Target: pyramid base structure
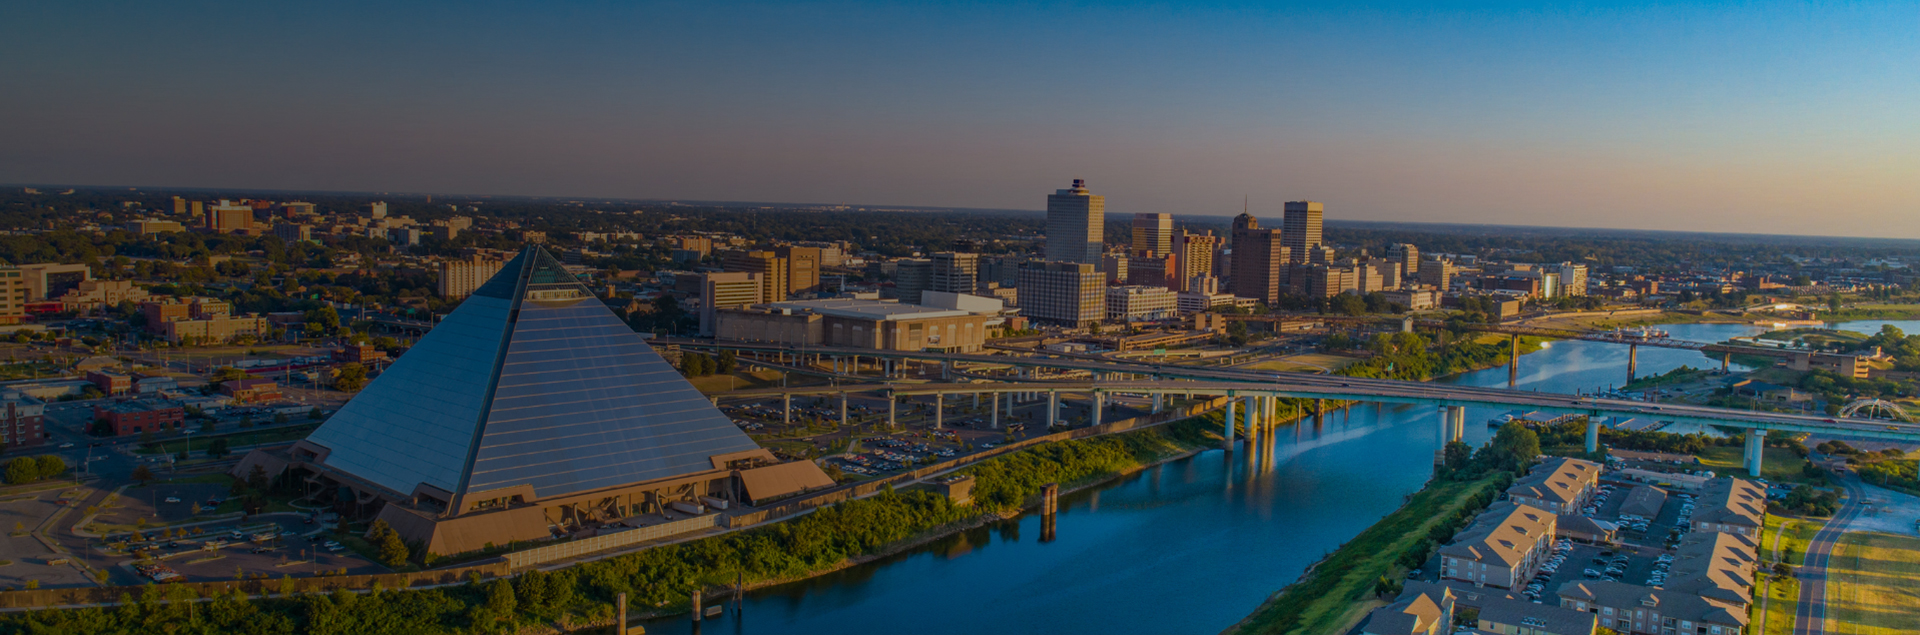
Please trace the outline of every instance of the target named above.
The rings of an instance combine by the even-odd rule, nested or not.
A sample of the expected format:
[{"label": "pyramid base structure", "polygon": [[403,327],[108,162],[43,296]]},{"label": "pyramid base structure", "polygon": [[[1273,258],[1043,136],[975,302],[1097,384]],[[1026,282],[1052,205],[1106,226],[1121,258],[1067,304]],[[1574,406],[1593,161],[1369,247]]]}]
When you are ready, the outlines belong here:
[{"label": "pyramid base structure", "polygon": [[316,501],[328,501],[349,518],[383,518],[407,540],[438,556],[658,522],[716,509],[731,509],[834,484],[816,464],[804,461],[782,464],[757,444],[547,252],[535,245],[524,250],[321,426],[286,452],[249,455],[234,471],[244,479],[257,466],[273,475],[292,473]]},{"label": "pyramid base structure", "polygon": [[764,449],[711,457],[712,470],[549,499],[535,499],[530,491],[507,491],[507,504],[471,505],[464,513],[450,514],[444,493],[424,489],[409,497],[399,497],[324,466],[326,449],[302,442],[287,450],[253,450],[230,471],[236,478],[245,478],[257,464],[270,476],[288,475],[312,492],[335,491],[336,511],[350,518],[384,519],[407,543],[423,546],[428,554],[447,556],[515,544],[557,539],[586,530],[600,530],[634,518],[687,517],[692,504],[710,509],[702,513],[713,513],[711,501],[725,501],[729,513],[754,511],[749,506],[835,485],[812,461],[779,463]]}]

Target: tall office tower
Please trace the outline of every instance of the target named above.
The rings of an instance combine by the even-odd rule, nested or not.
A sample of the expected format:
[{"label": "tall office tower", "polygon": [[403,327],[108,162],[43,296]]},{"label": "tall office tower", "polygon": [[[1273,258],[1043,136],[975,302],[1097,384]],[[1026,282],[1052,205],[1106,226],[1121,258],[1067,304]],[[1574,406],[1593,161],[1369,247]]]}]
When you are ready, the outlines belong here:
[{"label": "tall office tower", "polygon": [[1285,203],[1283,225],[1284,244],[1290,251],[1293,262],[1313,262],[1323,243],[1322,236],[1323,204],[1317,202],[1299,201]]},{"label": "tall office tower", "polygon": [[701,296],[699,302],[699,335],[710,336],[714,333],[717,311],[762,303],[763,280],[759,273],[739,272],[716,272],[700,274],[699,285]]},{"label": "tall office tower", "polygon": [[381,219],[387,217],[387,204],[384,202],[374,202],[361,206],[362,210],[367,213],[370,218],[375,219]]},{"label": "tall office tower", "polygon": [[1399,275],[1402,280],[1410,281],[1418,275],[1420,261],[1418,248],[1414,245],[1405,243],[1397,243],[1389,246],[1387,253],[1387,259],[1396,262],[1399,267]]},{"label": "tall office tower", "polygon": [[820,290],[820,278],[823,258],[819,248],[809,247],[781,246],[776,251],[777,255],[787,260],[789,280],[788,285],[789,292],[794,294],[813,293]]},{"label": "tall office tower", "polygon": [[1179,291],[1190,291],[1190,280],[1197,276],[1211,276],[1213,272],[1213,257],[1220,245],[1220,237],[1213,236],[1210,230],[1204,234],[1194,234],[1183,232],[1176,238],[1174,247],[1177,263]]},{"label": "tall office tower", "polygon": [[1145,251],[1163,255],[1171,252],[1173,235],[1173,221],[1170,214],[1158,213],[1136,213],[1133,218],[1130,250],[1129,255],[1138,255]]},{"label": "tall office tower", "polygon": [[737,251],[729,252],[722,262],[723,271],[757,273],[762,275],[762,302],[784,301],[789,293],[788,261],[778,256],[774,251]]},{"label": "tall office tower", "polygon": [[901,303],[916,304],[921,303],[923,291],[931,289],[934,272],[934,264],[932,259],[902,259],[897,262],[894,276],[895,286],[895,296]]},{"label": "tall office tower", "polygon": [[1045,256],[1050,261],[1097,264],[1103,249],[1104,213],[1104,197],[1090,194],[1082,179],[1073,179],[1073,188],[1056,190],[1056,194],[1047,196],[1047,237]]},{"label": "tall office tower", "polygon": [[1436,256],[1428,256],[1421,261],[1419,268],[1419,280],[1421,284],[1444,291],[1448,289],[1454,272],[1453,264]]},{"label": "tall office tower", "polygon": [[1230,287],[1235,296],[1258,299],[1271,305],[1276,304],[1286,284],[1284,268],[1289,261],[1290,250],[1284,245],[1283,232],[1272,229],[1261,229],[1257,219],[1244,212],[1233,221]]},{"label": "tall office tower", "polygon": [[188,203],[184,198],[177,196],[172,197],[173,207],[173,213],[177,215],[186,214],[188,207]]},{"label": "tall office tower", "polygon": [[1404,284],[1401,272],[1402,263],[1398,261],[1389,259],[1372,259],[1361,262],[1362,265],[1372,270],[1372,277],[1368,280],[1377,280],[1377,283],[1369,283],[1364,292],[1384,291],[1400,289]]},{"label": "tall office tower", "polygon": [[1018,297],[1022,315],[1033,320],[1076,327],[1081,327],[1100,322],[1105,315],[1105,286],[1103,276],[1092,264],[1060,262],[1045,262],[1024,264],[1019,272]]},{"label": "tall office tower", "polygon": [[927,289],[935,291],[964,294],[975,294],[979,286],[979,255],[974,253],[939,252],[931,255],[932,269]]},{"label": "tall office tower", "polygon": [[1567,296],[1583,296],[1588,294],[1588,266],[1584,264],[1579,264],[1568,262],[1558,265],[1559,284],[1561,289],[1561,294]]},{"label": "tall office tower", "polygon": [[225,233],[249,230],[253,227],[253,210],[249,205],[222,200],[209,210],[207,228],[216,232]]}]

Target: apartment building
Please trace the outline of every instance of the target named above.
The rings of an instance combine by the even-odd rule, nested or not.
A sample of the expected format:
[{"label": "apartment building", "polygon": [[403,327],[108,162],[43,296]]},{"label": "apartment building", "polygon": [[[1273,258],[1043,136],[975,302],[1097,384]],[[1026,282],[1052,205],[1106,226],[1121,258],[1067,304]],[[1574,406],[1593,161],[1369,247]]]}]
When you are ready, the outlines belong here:
[{"label": "apartment building", "polygon": [[1752,481],[1722,476],[1707,482],[1695,501],[1696,508],[1691,520],[1693,532],[1729,532],[1758,541],[1764,521],[1767,501],[1765,488]]},{"label": "apartment building", "polygon": [[0,267],[0,324],[19,324],[25,320],[26,312],[26,305],[29,301],[29,290],[21,270],[14,267]]},{"label": "apartment building", "polygon": [[774,251],[728,251],[722,260],[723,269],[728,272],[743,272],[760,274],[763,301],[771,302],[784,300],[789,296],[791,279],[788,259],[781,257]]},{"label": "apartment building", "polygon": [[1541,562],[1550,551],[1555,535],[1557,518],[1555,514],[1532,506],[1502,501],[1492,506],[1471,525],[1438,551],[1442,561],[1442,578],[1508,590],[1533,576]]},{"label": "apartment building", "polygon": [[20,391],[10,391],[0,392],[0,445],[7,447],[37,446],[44,444],[51,434],[44,429],[45,401]]},{"label": "apartment building", "polygon": [[1746,537],[1728,533],[1700,532],[1689,534],[1678,548],[1667,582],[1658,588],[1619,581],[1587,580],[1565,583],[1557,592],[1561,607],[1595,614],[1601,627],[1631,635],[1679,635],[1683,634],[1740,635],[1748,630],[1755,575],[1759,566],[1756,542]]},{"label": "apartment building", "polygon": [[1518,480],[1506,490],[1511,501],[1547,510],[1557,515],[1573,514],[1585,506],[1597,490],[1601,466],[1594,462],[1557,456],[1533,467],[1527,476]]}]

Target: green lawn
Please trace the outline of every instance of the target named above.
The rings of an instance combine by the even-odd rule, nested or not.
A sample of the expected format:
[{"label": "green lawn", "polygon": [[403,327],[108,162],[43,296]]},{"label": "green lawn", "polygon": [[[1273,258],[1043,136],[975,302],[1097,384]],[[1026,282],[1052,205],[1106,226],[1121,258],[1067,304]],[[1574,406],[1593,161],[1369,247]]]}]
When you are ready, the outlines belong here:
[{"label": "green lawn", "polygon": [[1246,619],[1225,631],[1231,634],[1309,635],[1344,632],[1374,607],[1383,604],[1371,596],[1375,580],[1382,576],[1397,577],[1403,575],[1395,561],[1401,554],[1427,535],[1432,527],[1457,512],[1473,496],[1491,486],[1496,477],[1488,477],[1477,481],[1435,483],[1413,495],[1407,504],[1364,531],[1318,565],[1306,579],[1289,586],[1267,600]]},{"label": "green lawn", "polygon": [[[1792,635],[1800,586],[1794,578],[1778,579],[1769,577],[1762,580],[1766,590],[1767,609],[1764,615],[1759,613],[1760,602],[1756,601],[1751,606],[1753,623],[1760,626],[1759,635]],[[1767,515],[1760,544],[1762,548],[1760,560],[1763,569],[1781,558],[1783,554],[1793,553],[1804,554],[1805,545],[1820,525],[1813,522]],[[1788,563],[1798,562],[1800,558],[1789,558]]]},{"label": "green lawn", "polygon": [[[1802,471],[1809,462],[1786,448],[1766,447],[1763,456],[1762,477],[1774,482],[1810,482]],[[1746,473],[1743,459],[1744,445],[1707,447],[1698,453],[1702,466],[1710,468],[1722,475],[1734,475],[1744,477]]]},{"label": "green lawn", "polygon": [[1843,535],[1830,562],[1827,600],[1834,633],[1873,635],[1920,632],[1920,538],[1875,532],[1850,532]]}]

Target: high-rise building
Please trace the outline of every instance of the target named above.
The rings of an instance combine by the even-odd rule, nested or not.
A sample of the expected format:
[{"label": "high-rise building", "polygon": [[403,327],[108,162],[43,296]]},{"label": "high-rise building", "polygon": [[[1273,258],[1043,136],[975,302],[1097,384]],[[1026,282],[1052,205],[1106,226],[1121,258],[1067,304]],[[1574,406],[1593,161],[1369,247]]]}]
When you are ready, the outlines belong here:
[{"label": "high-rise building", "polygon": [[1293,262],[1324,262],[1324,258],[1316,261],[1315,256],[1323,245],[1322,231],[1323,205],[1317,202],[1303,201],[1285,202],[1283,222],[1283,243],[1289,249]]},{"label": "high-rise building", "polygon": [[184,198],[177,196],[172,197],[173,208],[173,213],[177,215],[184,214],[188,211],[188,203]]},{"label": "high-rise building", "polygon": [[895,286],[895,298],[903,303],[920,304],[922,292],[931,289],[934,272],[933,259],[902,259],[897,262],[894,276]]},{"label": "high-rise building", "polygon": [[1102,255],[1099,269],[1110,284],[1127,284],[1130,262],[1132,258],[1123,253],[1115,252],[1109,252]]},{"label": "high-rise building", "polygon": [[1103,250],[1104,212],[1104,197],[1090,194],[1082,179],[1073,179],[1073,188],[1056,190],[1056,194],[1047,196],[1047,237],[1045,254],[1048,261],[1096,264]]},{"label": "high-rise building", "polygon": [[388,207],[386,202],[373,202],[365,205],[361,206],[361,210],[367,214],[371,219],[382,219],[386,217],[388,212]]},{"label": "high-rise building", "polygon": [[198,218],[205,216],[204,206],[204,202],[200,201],[190,201],[191,213],[191,217]]},{"label": "high-rise building", "polygon": [[209,211],[207,228],[213,231],[221,233],[230,233],[251,230],[253,226],[253,210],[251,206],[222,199],[219,204],[212,207]]},{"label": "high-rise building", "polygon": [[1220,248],[1220,237],[1214,236],[1210,230],[1204,234],[1194,234],[1182,231],[1175,239],[1174,246],[1178,276],[1178,290],[1185,291],[1191,290],[1190,281],[1197,276],[1212,276],[1214,271],[1214,253]]},{"label": "high-rise building", "polygon": [[789,294],[789,272],[787,259],[779,257],[774,251],[754,250],[756,251],[736,251],[728,252],[722,263],[724,270],[730,272],[745,272],[762,274],[762,302],[772,302],[786,300]]},{"label": "high-rise building", "polygon": [[1040,262],[1024,264],[1019,271],[1019,307],[1023,316],[1033,320],[1075,327],[1082,327],[1100,322],[1105,314],[1105,285],[1101,275],[1093,264],[1061,262]]},{"label": "high-rise building", "polygon": [[273,227],[275,236],[286,242],[294,242],[311,240],[311,226],[305,224],[281,222]]},{"label": "high-rise building", "polygon": [[761,274],[746,272],[713,272],[699,275],[698,285],[700,289],[699,310],[699,335],[710,336],[714,334],[717,321],[716,315],[719,310],[737,308],[761,303],[763,286]]},{"label": "high-rise building", "polygon": [[1155,254],[1166,254],[1171,252],[1173,236],[1173,220],[1170,214],[1158,213],[1136,213],[1133,218],[1131,228],[1131,242],[1129,255],[1137,255],[1149,251]]},{"label": "high-rise building", "polygon": [[1405,243],[1397,243],[1388,247],[1387,258],[1397,263],[1399,268],[1399,277],[1403,280],[1410,280],[1418,276],[1419,266],[1420,261],[1418,248],[1414,245]]},{"label": "high-rise building", "polygon": [[1419,268],[1419,283],[1445,291],[1449,288],[1455,268],[1452,263],[1437,256],[1430,255],[1421,260]]},{"label": "high-rise building", "polygon": [[1559,283],[1562,296],[1587,296],[1588,282],[1588,265],[1568,262],[1558,265]]},{"label": "high-rise building", "polygon": [[1263,301],[1271,306],[1276,304],[1286,284],[1284,268],[1290,260],[1290,250],[1285,246],[1282,232],[1274,229],[1261,229],[1257,219],[1244,213],[1234,220],[1231,237],[1232,241],[1231,268],[1229,282],[1234,295]]},{"label": "high-rise building", "polygon": [[448,298],[464,298],[472,293],[500,270],[505,262],[495,259],[489,259],[479,254],[464,260],[447,260],[439,263],[437,285],[437,291],[440,296]]},{"label": "high-rise building", "polygon": [[975,294],[979,286],[979,255],[974,253],[946,252],[939,252],[932,255],[932,269],[928,287],[929,290],[951,293],[966,294]]},{"label": "high-rise building", "polygon": [[1126,285],[1137,285],[1159,286],[1171,290],[1178,290],[1180,286],[1178,275],[1178,259],[1173,253],[1166,254],[1136,255],[1128,259]]},{"label": "high-rise building", "polygon": [[787,261],[789,281],[788,289],[791,294],[809,294],[819,291],[822,260],[821,249],[813,247],[781,246],[775,252]]},{"label": "high-rise building", "polygon": [[0,324],[19,324],[25,320],[26,313],[25,309],[30,293],[26,278],[21,269],[8,266],[0,266]]}]

